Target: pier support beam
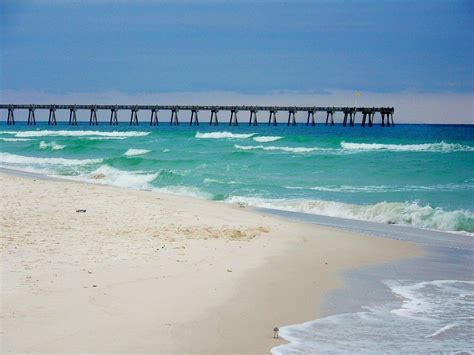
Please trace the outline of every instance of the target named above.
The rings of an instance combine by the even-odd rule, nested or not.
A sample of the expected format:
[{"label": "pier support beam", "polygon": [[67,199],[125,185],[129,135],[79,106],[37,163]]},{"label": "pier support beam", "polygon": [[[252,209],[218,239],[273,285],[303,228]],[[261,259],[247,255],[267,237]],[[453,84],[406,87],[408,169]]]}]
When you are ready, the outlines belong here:
[{"label": "pier support beam", "polygon": [[218,110],[214,109],[212,109],[209,123],[210,126],[218,126],[218,118],[217,114]]},{"label": "pier support beam", "polygon": [[290,110],[289,112],[288,121],[287,125],[290,126],[290,122],[291,120],[291,125],[295,126],[296,124],[295,112],[294,110]]},{"label": "pier support beam", "polygon": [[350,119],[350,125],[352,128],[355,124],[355,119],[356,111],[354,110],[352,111],[351,111],[349,115]]},{"label": "pier support beam", "polygon": [[192,109],[191,114],[190,122],[189,125],[192,126],[193,124],[197,126],[199,126],[198,111],[197,109]]},{"label": "pier support beam", "polygon": [[30,107],[29,109],[27,125],[36,125],[35,114],[35,109],[34,107]]},{"label": "pier support beam", "polygon": [[97,110],[96,106],[94,106],[90,109],[91,111],[89,123],[89,125],[98,125],[97,114]]},{"label": "pier support beam", "polygon": [[393,112],[394,111],[390,112],[390,115],[389,113],[391,120],[391,124],[393,128],[394,126]]},{"label": "pier support beam", "polygon": [[179,125],[178,114],[178,110],[179,109],[176,108],[172,109],[171,114],[170,125]]},{"label": "pier support beam", "polygon": [[77,125],[76,108],[74,105],[71,109],[70,107],[70,112],[68,124],[71,125]]},{"label": "pier support beam", "polygon": [[272,125],[276,126],[277,124],[276,114],[276,110],[272,109],[274,110],[270,110],[269,121],[268,120],[268,125]]},{"label": "pier support beam", "polygon": [[250,111],[249,126],[254,125],[252,126],[256,126],[258,125],[257,116],[257,110],[253,109]]},{"label": "pier support beam", "polygon": [[333,116],[334,112],[335,111],[325,111],[327,112],[326,121],[326,125],[325,123],[326,127],[328,125],[329,117],[331,118],[331,126],[334,126],[335,125]]},{"label": "pier support beam", "polygon": [[382,121],[381,126],[384,127],[385,125],[385,113],[383,112],[381,112],[381,117]]},{"label": "pier support beam", "polygon": [[118,125],[118,114],[117,116],[118,109],[119,108],[115,107],[111,109],[111,114],[110,118],[109,125]]},{"label": "pier support beam", "polygon": [[139,111],[137,106],[136,106],[132,108],[131,112],[130,125],[133,126],[137,126],[139,125],[138,116],[138,111]]},{"label": "pier support beam", "polygon": [[159,125],[158,114],[158,108],[154,107],[156,108],[152,108],[151,113],[150,122],[150,126],[157,126]]},{"label": "pier support beam", "polygon": [[310,120],[311,117],[311,126],[315,126],[315,111],[308,111],[308,113],[306,125],[309,126]]},{"label": "pier support beam", "polygon": [[347,120],[349,113],[348,111],[344,111],[343,126],[344,128],[347,124]]},{"label": "pier support beam", "polygon": [[15,125],[14,113],[14,109],[11,105],[8,109],[7,124],[8,125]]},{"label": "pier support beam", "polygon": [[50,109],[48,121],[48,125],[57,125],[56,117],[55,114],[56,108],[53,104]]},{"label": "pier support beam", "polygon": [[238,110],[236,109],[231,109],[231,113],[229,122],[229,126],[238,126],[238,121],[237,114]]}]

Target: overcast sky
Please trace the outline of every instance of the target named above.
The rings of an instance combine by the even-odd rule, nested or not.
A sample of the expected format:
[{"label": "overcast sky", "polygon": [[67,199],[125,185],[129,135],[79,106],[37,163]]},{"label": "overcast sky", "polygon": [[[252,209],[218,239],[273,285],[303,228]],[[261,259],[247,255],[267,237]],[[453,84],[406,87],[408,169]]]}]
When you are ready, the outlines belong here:
[{"label": "overcast sky", "polygon": [[354,105],[354,91],[362,91],[358,104],[395,106],[399,121],[473,123],[474,1],[302,1],[217,1],[69,1],[47,0],[40,1],[0,0],[1,57],[0,86],[2,102],[51,102],[55,100],[73,100],[91,103],[107,100],[123,103],[142,102],[146,99],[162,104],[183,103],[184,98],[189,101],[206,100],[205,104],[236,103],[304,104],[325,105],[335,104]]}]

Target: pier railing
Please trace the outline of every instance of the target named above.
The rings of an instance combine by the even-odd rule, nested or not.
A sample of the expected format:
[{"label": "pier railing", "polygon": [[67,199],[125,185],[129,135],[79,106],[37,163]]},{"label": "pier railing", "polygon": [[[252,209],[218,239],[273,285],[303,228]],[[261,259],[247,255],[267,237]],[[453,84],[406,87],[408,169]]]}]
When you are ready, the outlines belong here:
[{"label": "pier railing", "polygon": [[119,125],[117,112],[125,110],[130,112],[130,125],[139,125],[139,111],[149,111],[149,123],[152,127],[159,125],[158,112],[163,111],[169,111],[169,125],[179,125],[178,112],[183,111],[190,111],[189,125],[200,125],[198,114],[201,111],[210,111],[209,125],[219,125],[218,113],[222,111],[230,113],[227,125],[234,126],[239,125],[238,113],[243,111],[249,113],[248,125],[258,125],[257,112],[267,112],[268,125],[277,125],[276,113],[281,112],[288,113],[287,125],[297,125],[296,113],[301,112],[307,113],[305,125],[316,126],[316,114],[322,111],[325,125],[335,125],[334,114],[339,113],[343,114],[342,125],[354,126],[356,122],[356,114],[361,114],[361,126],[373,126],[376,113],[380,115],[382,126],[394,126],[394,107],[327,107],[305,106],[211,106],[189,105],[107,105],[33,104],[0,104],[0,109],[7,110],[7,125],[15,125],[15,110],[28,111],[27,125],[36,125],[36,110],[49,110],[48,125],[57,125],[56,110],[65,110],[69,111],[68,125],[77,125],[77,110],[90,110],[89,125],[98,125],[97,112],[101,110],[110,111],[109,125]]}]

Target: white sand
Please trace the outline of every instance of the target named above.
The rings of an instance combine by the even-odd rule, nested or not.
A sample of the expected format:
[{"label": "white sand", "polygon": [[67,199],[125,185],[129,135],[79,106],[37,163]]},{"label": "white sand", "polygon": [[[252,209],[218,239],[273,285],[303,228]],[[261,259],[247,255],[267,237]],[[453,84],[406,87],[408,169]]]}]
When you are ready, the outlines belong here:
[{"label": "white sand", "polygon": [[[197,352],[202,353],[265,353],[282,341],[273,339],[272,327],[297,323],[316,318],[323,293],[341,285],[337,273],[353,267],[415,255],[420,252],[414,245],[408,243],[358,235],[338,230],[299,223],[266,215],[249,209],[208,201],[162,194],[71,182],[41,180],[0,173],[1,217],[0,233],[2,264],[1,277],[1,352],[124,352],[169,353]],[[86,213],[77,213],[76,209],[87,209]]]}]

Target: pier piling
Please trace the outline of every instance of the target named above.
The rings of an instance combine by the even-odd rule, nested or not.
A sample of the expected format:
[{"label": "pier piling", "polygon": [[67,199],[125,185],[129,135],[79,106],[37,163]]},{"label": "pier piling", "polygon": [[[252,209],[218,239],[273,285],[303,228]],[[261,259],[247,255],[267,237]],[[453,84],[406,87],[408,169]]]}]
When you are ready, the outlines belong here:
[{"label": "pier piling", "polygon": [[192,109],[191,114],[191,116],[189,125],[192,126],[193,124],[197,126],[199,126],[198,114],[198,110],[196,109]]},{"label": "pier piling", "polygon": [[276,115],[276,111],[273,107],[269,112],[270,112],[269,118],[268,125],[272,125],[276,126],[277,124]]},{"label": "pier piling", "polygon": [[256,126],[258,125],[257,116],[257,110],[253,109],[250,110],[249,126],[254,125],[252,126]]},{"label": "pier piling", "polygon": [[290,126],[290,119],[291,121],[291,125],[296,125],[296,123],[295,110],[293,109],[291,110],[289,110],[288,121],[287,125]]},{"label": "pier piling", "polygon": [[27,125],[36,125],[35,115],[35,111],[34,106],[33,106],[29,108],[28,118],[27,123]]},{"label": "pier piling", "polygon": [[178,110],[176,107],[172,109],[171,114],[170,125],[179,125],[178,114]]},{"label": "pier piling", "polygon": [[51,104],[47,105],[29,104],[0,104],[0,109],[7,110],[7,125],[15,125],[14,110],[28,110],[27,125],[36,125],[36,110],[49,110],[48,125],[57,125],[56,110],[69,110],[69,126],[77,125],[77,119],[76,114],[77,110],[90,110],[89,125],[98,125],[97,112],[101,110],[110,110],[110,125],[118,125],[118,110],[131,110],[130,126],[139,126],[138,110],[151,110],[150,126],[158,126],[158,110],[171,111],[170,125],[179,125],[178,111],[183,110],[191,112],[189,125],[199,126],[199,111],[211,111],[209,126],[218,126],[218,111],[230,111],[229,126],[238,126],[238,111],[249,111],[249,126],[258,126],[258,111],[269,111],[268,125],[277,125],[277,111],[288,112],[287,126],[298,124],[296,114],[306,112],[306,126],[315,126],[317,112],[326,112],[325,125],[335,126],[334,113],[340,112],[344,114],[341,126],[355,126],[357,113],[361,113],[361,127],[373,126],[376,114],[381,114],[381,126],[394,127],[394,107],[346,107],[286,106],[208,106],[198,105],[194,106],[176,105],[172,106],[164,105],[74,105],[59,105]]},{"label": "pier piling", "polygon": [[151,111],[150,124],[150,126],[157,126],[159,125],[158,116],[157,111],[158,113],[158,109],[157,107],[153,107]]},{"label": "pier piling", "polygon": [[111,114],[110,118],[109,125],[118,125],[118,113],[117,115],[118,110],[117,106],[116,106],[111,109]]},{"label": "pier piling", "polygon": [[138,116],[138,112],[139,110],[137,106],[134,106],[131,111],[130,125],[133,126],[137,126],[139,125]]},{"label": "pier piling", "polygon": [[77,110],[75,105],[73,105],[70,109],[69,108],[70,112],[68,124],[71,125],[77,125],[77,121],[76,110]]},{"label": "pier piling", "polygon": [[98,125],[97,116],[97,109],[96,105],[93,105],[90,110],[91,112],[90,116],[89,125]]},{"label": "pier piling", "polygon": [[236,108],[232,108],[229,122],[229,126],[238,126],[238,121],[237,114],[238,110]]},{"label": "pier piling", "polygon": [[217,114],[218,110],[214,109],[211,110],[211,115],[209,123],[210,126],[218,126],[218,119]]},{"label": "pier piling", "polygon": [[57,123],[55,113],[56,109],[55,105],[52,105],[50,108],[49,116],[48,121],[48,125],[56,125]]}]

